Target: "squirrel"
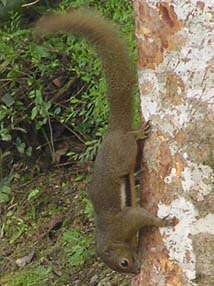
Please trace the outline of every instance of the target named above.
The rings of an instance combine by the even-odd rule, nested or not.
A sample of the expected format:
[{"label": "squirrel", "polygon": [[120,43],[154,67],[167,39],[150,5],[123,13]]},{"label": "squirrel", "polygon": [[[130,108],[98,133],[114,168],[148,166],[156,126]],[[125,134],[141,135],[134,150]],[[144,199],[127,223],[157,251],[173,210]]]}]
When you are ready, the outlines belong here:
[{"label": "squirrel", "polygon": [[[107,97],[110,107],[110,114],[108,128],[97,154],[94,165],[92,177],[88,187],[88,191],[95,213],[96,235],[96,250],[99,257],[112,269],[119,272],[136,274],[140,272],[140,261],[137,252],[137,248],[134,241],[139,230],[145,226],[153,226],[160,227],[171,225],[171,221],[166,219],[161,219],[147,212],[144,208],[133,205],[127,205],[126,200],[127,178],[133,175],[135,168],[137,149],[137,139],[145,139],[148,132],[149,124],[138,130],[132,130],[133,104],[132,90],[137,81],[135,71],[129,57],[125,42],[120,38],[118,28],[112,23],[105,19],[96,12],[83,8],[71,11],[61,15],[54,15],[44,16],[38,22],[36,26],[37,34],[43,34],[60,32],[71,32],[76,35],[85,37],[88,41],[94,45],[97,52],[101,59],[107,82]],[[129,184],[129,187],[134,184]]]}]

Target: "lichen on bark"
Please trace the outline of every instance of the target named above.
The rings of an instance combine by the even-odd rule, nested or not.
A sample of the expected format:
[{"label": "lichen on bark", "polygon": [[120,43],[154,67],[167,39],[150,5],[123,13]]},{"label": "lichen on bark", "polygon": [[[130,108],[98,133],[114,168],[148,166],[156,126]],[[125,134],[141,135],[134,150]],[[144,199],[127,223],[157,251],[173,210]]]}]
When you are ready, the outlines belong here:
[{"label": "lichen on bark", "polygon": [[133,280],[133,285],[153,286],[196,285],[211,286],[214,279],[214,267],[213,263],[214,255],[214,242],[213,238],[214,228],[214,191],[213,187],[214,147],[214,116],[213,75],[212,71],[213,59],[211,12],[213,5],[212,1],[180,0],[182,1],[135,0],[134,5],[136,20],[136,33],[139,50],[139,84],[141,95],[141,103],[143,116],[152,122],[152,134],[145,144],[144,155],[142,191],[142,205],[150,211],[161,216],[169,215],[178,217],[179,223],[173,228],[162,229],[158,231],[144,231],[144,249],[142,273]]}]

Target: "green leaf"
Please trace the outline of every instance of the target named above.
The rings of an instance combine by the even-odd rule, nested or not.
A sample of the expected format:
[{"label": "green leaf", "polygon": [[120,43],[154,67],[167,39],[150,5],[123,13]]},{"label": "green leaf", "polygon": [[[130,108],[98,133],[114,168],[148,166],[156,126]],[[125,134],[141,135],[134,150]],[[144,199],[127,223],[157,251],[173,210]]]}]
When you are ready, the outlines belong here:
[{"label": "green leaf", "polygon": [[13,97],[9,94],[5,94],[2,98],[2,100],[1,98],[2,102],[6,104],[6,106],[10,107],[11,106],[15,103],[15,101]]},{"label": "green leaf", "polygon": [[6,5],[8,0],[1,0],[1,2],[5,7]]},{"label": "green leaf", "polygon": [[26,154],[29,158],[32,154],[32,147],[31,146],[27,148],[26,150]]},{"label": "green leaf", "polygon": [[32,120],[35,119],[36,115],[37,117],[38,111],[38,110],[36,106],[32,109],[31,118]]},{"label": "green leaf", "polygon": [[5,141],[11,141],[12,138],[10,134],[6,134],[2,136],[2,140]]},{"label": "green leaf", "polygon": [[40,190],[36,188],[32,190],[28,195],[27,200],[30,201],[31,201],[37,197],[40,192]]},{"label": "green leaf", "polygon": [[0,203],[8,203],[10,200],[10,198],[8,194],[2,193],[0,191]]},{"label": "green leaf", "polygon": [[22,143],[22,141],[19,136],[18,138],[17,136],[16,141],[16,147],[19,152],[19,153],[24,154],[26,145],[23,141]]},{"label": "green leaf", "polygon": [[9,186],[5,185],[3,185],[0,190],[0,192],[7,194],[10,194],[11,192],[11,188]]},{"label": "green leaf", "polygon": [[57,107],[56,109],[55,107],[54,114],[57,115],[61,112],[61,108],[60,107]]},{"label": "green leaf", "polygon": [[6,132],[1,132],[1,134],[0,134],[3,141],[11,141],[12,137],[11,136],[8,132],[7,130],[3,130]]},{"label": "green leaf", "polygon": [[21,143],[23,144],[20,144],[17,148],[19,152],[19,153],[24,154],[25,150],[25,143]]},{"label": "green leaf", "polygon": [[7,185],[2,184],[4,185],[0,186],[0,202],[2,203],[6,203],[10,201],[10,198],[11,188]]}]

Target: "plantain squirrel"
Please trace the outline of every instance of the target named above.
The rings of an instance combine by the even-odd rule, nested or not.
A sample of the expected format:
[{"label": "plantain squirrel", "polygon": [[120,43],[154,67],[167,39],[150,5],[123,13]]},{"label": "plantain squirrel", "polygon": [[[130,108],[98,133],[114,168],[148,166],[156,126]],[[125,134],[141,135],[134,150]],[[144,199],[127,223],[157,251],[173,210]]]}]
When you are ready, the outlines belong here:
[{"label": "plantain squirrel", "polygon": [[128,55],[126,45],[120,37],[117,28],[111,23],[104,19],[98,14],[90,10],[85,9],[81,9],[76,11],[72,11],[66,14],[45,16],[37,23],[36,29],[38,34],[51,33],[55,33],[59,31],[71,32],[79,36],[83,36],[95,46],[98,54],[101,58],[107,82],[107,96],[110,107],[110,114],[108,130],[99,149],[95,162],[91,181],[88,188],[89,194],[91,200],[95,211],[96,233],[96,245],[97,253],[106,264],[111,268],[119,272],[132,273],[139,273],[140,269],[140,262],[138,258],[136,245],[133,241],[138,231],[144,226],[154,226],[159,227],[169,225],[170,221],[165,219],[161,219],[149,213],[144,209],[140,207],[126,205],[126,185],[127,177],[134,173],[137,150],[136,140],[145,137],[148,130],[148,123],[144,129],[133,131],[132,128],[133,101],[132,92],[133,85],[137,82],[135,72]]}]

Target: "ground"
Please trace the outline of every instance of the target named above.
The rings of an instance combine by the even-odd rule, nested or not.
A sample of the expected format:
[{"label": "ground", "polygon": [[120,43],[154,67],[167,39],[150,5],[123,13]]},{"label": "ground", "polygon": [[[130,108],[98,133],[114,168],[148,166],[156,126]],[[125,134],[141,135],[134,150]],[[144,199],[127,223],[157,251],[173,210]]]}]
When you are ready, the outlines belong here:
[{"label": "ground", "polygon": [[[88,179],[88,168],[82,169],[73,164],[68,168],[72,160],[90,162],[94,159],[102,137],[105,132],[108,110],[104,95],[106,88],[101,65],[93,49],[84,41],[65,35],[47,38],[44,42],[40,42],[33,35],[32,27],[34,21],[49,10],[52,4],[60,2],[59,11],[78,7],[86,4],[97,9],[108,18],[117,23],[129,46],[131,56],[136,60],[133,10],[131,2],[122,0],[100,1],[92,0],[88,1],[74,0],[72,1],[45,1],[14,12],[0,30],[1,77],[0,100],[0,203],[0,252],[0,286],[87,285],[103,285],[107,286],[130,285],[130,276],[120,275],[107,268],[96,256],[93,211],[87,196],[86,187]],[[136,91],[135,100],[138,112],[140,107]],[[134,122],[138,123],[140,116],[134,116]]]},{"label": "ground", "polygon": [[127,275],[120,275],[106,267],[97,257],[95,253],[95,240],[93,212],[90,202],[87,197],[86,187],[88,179],[88,175],[75,173],[72,168],[62,168],[55,170],[50,170],[33,178],[26,173],[16,180],[16,182],[13,186],[12,198],[8,204],[0,204],[0,286],[32,286],[55,285],[61,286],[74,285],[106,285],[130,285],[130,281],[131,277]]}]

